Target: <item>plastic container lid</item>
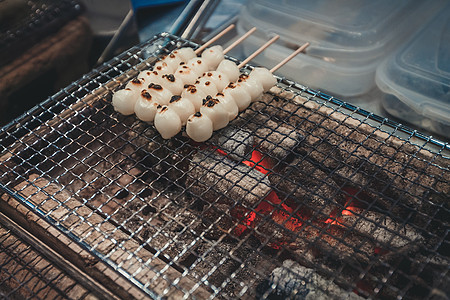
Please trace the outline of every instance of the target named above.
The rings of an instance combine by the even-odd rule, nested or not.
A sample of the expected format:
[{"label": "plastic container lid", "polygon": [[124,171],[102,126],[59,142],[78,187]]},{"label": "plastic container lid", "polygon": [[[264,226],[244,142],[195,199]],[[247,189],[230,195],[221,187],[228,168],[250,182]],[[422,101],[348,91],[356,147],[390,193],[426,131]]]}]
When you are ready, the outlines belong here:
[{"label": "plastic container lid", "polygon": [[423,7],[430,6],[429,2],[417,0],[378,0],[374,1],[360,0],[281,0],[277,1],[265,0],[248,0],[248,4],[241,12],[238,22],[238,30],[241,35],[255,25],[259,30],[248,38],[247,48],[244,48],[245,56],[249,54],[275,34],[280,35],[280,41],[268,48],[273,50],[266,51],[254,60],[259,64],[270,66],[281,60],[280,54],[286,57],[296,47],[307,41],[311,43],[307,50],[308,55],[299,55],[288,64],[292,67],[283,67],[283,74],[306,85],[346,97],[361,95],[375,87],[375,70],[384,57],[397,47],[429,16],[429,12]]},{"label": "plastic container lid", "polygon": [[374,1],[360,0],[281,0],[277,1],[267,0],[249,0],[244,15],[267,24],[258,29],[278,34],[286,41],[293,41],[299,43],[307,41],[311,43],[308,54],[337,59],[344,58],[352,61],[357,60],[369,61],[374,58],[382,56],[385,51],[384,47],[390,42],[395,42],[394,38],[404,29],[398,24],[416,23],[409,19],[412,12],[417,9],[417,4],[424,1],[398,0],[378,0]]},{"label": "plastic container lid", "polygon": [[450,138],[450,4],[448,4],[436,17],[406,44],[380,65],[376,74],[376,82],[380,89],[388,95],[382,101],[383,108],[392,115]]}]

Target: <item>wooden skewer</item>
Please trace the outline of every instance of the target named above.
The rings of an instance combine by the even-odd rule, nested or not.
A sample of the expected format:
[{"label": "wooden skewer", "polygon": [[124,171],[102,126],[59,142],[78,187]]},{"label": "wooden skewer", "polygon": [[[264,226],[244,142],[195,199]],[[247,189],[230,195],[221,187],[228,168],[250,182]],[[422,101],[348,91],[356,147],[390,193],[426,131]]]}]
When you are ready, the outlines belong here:
[{"label": "wooden skewer", "polygon": [[238,65],[238,68],[242,68],[244,66],[255,57],[258,55],[273,43],[277,40],[279,39],[279,35],[276,35],[262,46],[254,52],[248,57]]},{"label": "wooden skewer", "polygon": [[226,28],[219,33],[208,41],[202,45],[202,46],[195,50],[195,52],[197,55],[199,54],[210,45],[220,38],[235,27],[235,26],[236,25],[232,24]]},{"label": "wooden skewer", "polygon": [[256,31],[256,27],[254,27],[252,28],[239,38],[225,49],[223,52],[225,54],[231,50],[237,45],[243,41]]},{"label": "wooden skewer", "polygon": [[306,49],[310,44],[311,43],[307,42],[304,44],[291,54],[271,69],[270,70],[271,73],[273,73],[276,71],[293,58],[298,54]]}]

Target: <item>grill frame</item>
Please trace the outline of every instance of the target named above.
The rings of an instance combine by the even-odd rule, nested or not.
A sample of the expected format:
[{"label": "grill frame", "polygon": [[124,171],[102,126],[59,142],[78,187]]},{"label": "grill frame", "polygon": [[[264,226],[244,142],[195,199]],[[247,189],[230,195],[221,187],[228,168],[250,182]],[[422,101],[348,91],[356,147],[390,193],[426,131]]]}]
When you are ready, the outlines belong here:
[{"label": "grill frame", "polygon": [[2,290],[2,297],[8,298],[18,298],[22,297],[38,299],[46,299],[51,296],[60,299],[74,299],[72,298],[84,299],[96,296],[103,299],[106,295],[110,298],[115,298],[112,294],[93,281],[88,276],[72,265],[68,264],[64,259],[16,223],[0,212],[1,250],[3,258],[9,258],[0,264],[0,274]]},{"label": "grill frame", "polygon": [[[15,156],[13,144],[25,144],[29,147],[38,146],[31,152],[38,158],[29,160],[39,162],[41,146],[46,149],[54,148],[55,158],[45,155],[42,159],[54,162],[54,166],[39,171],[40,164],[21,163],[17,166],[11,165],[1,167],[7,171],[13,171],[8,178],[9,184],[0,183],[0,188],[79,245],[152,298],[159,298],[163,295],[157,294],[145,283],[135,279],[135,274],[124,268],[102,252],[97,250],[97,245],[92,245],[84,237],[78,236],[61,224],[71,215],[75,215],[84,221],[89,222],[85,217],[51,194],[46,195],[58,204],[52,211],[54,213],[58,207],[65,207],[70,213],[60,220],[43,210],[41,204],[37,205],[28,197],[22,196],[23,190],[15,190],[11,182],[20,177],[31,186],[43,191],[45,187],[54,182],[59,184],[61,177],[51,178],[50,182],[40,188],[34,180],[30,180],[27,176],[33,173],[28,171],[36,167],[41,174],[59,173],[51,169],[65,168],[59,164],[67,158],[60,160],[56,154],[62,152],[74,155],[76,164],[87,165],[95,170],[96,163],[90,166],[84,156],[77,157],[81,151],[92,151],[89,147],[77,143],[73,137],[68,136],[64,129],[69,128],[72,133],[76,130],[70,119],[85,121],[87,126],[96,122],[93,117],[99,114],[108,119],[105,109],[110,103],[103,101],[103,97],[136,75],[138,71],[147,66],[159,55],[179,45],[195,47],[198,45],[163,32],[149,41],[132,48],[99,67],[1,129],[0,134],[2,141],[2,152]],[[349,119],[359,120],[364,125],[370,125],[374,132],[378,131],[387,134],[387,139],[399,135],[404,143],[419,147],[417,152],[424,150],[433,152],[435,157],[427,163],[432,166],[434,158],[448,155],[450,145],[446,143],[412,130],[402,125],[360,109],[328,95],[308,88],[284,78],[279,78],[279,87],[286,91],[291,91],[306,98],[308,102],[317,103],[319,108],[325,107],[333,113],[340,113],[345,116],[342,124]],[[156,273],[173,287],[180,290],[187,297],[192,296],[198,286],[194,285],[191,291],[180,287],[164,274],[165,268],[162,272],[157,269]],[[158,257],[165,260],[168,265],[179,270],[182,278],[187,276],[186,269],[178,265],[176,259],[167,259],[161,254],[161,249],[153,249]],[[206,280],[198,280],[198,284],[210,289],[213,296],[220,295],[222,288],[211,284]],[[169,154],[164,158],[169,160],[168,156],[178,154],[175,150],[180,149],[185,141],[181,140],[176,148],[165,147]],[[91,143],[97,142],[89,130],[79,133]],[[115,226],[127,230],[127,220],[136,215],[136,211],[122,224],[116,221]],[[120,248],[132,256],[137,256],[135,252],[126,250],[122,243],[115,243],[116,247]],[[57,130],[61,137],[55,139],[44,130]],[[125,145],[129,144],[126,134],[113,137],[120,140]],[[236,259],[240,265],[233,275],[246,266],[247,262]],[[117,133],[105,127],[105,136],[112,137]],[[157,196],[169,192],[169,187],[165,187],[158,191]],[[114,127],[118,124],[117,120],[122,121],[131,119],[115,116]],[[104,138],[98,147],[105,150],[108,146],[104,142]],[[84,205],[95,197],[87,198],[80,197]],[[94,232],[101,232],[97,226],[90,224]],[[191,242],[206,239],[201,234]],[[129,231],[128,236],[131,240],[135,237],[135,233]],[[69,147],[79,144],[80,152]],[[133,130],[132,124],[126,124],[125,129]],[[101,212],[103,206],[99,205],[94,211]],[[135,195],[124,205],[127,206],[137,196]],[[187,190],[175,184],[175,188],[180,188],[183,193]],[[175,200],[184,199],[176,193]],[[104,174],[98,173],[96,177],[105,178]],[[121,154],[121,147],[113,149]],[[60,141],[68,139],[68,145]],[[24,174],[19,173],[21,168],[25,170]],[[92,157],[96,154],[91,152],[88,157]],[[163,177],[167,174],[162,172],[159,176]],[[91,111],[92,115],[82,115]],[[106,220],[112,221],[107,214]],[[138,146],[136,150],[141,150],[142,146]],[[122,172],[129,173],[121,167]],[[98,107],[98,102],[104,102]],[[38,137],[38,142],[32,139]],[[108,239],[108,233],[103,239]],[[233,282],[232,278],[226,282]],[[179,257],[186,253],[181,252]],[[98,136],[104,134],[97,132]],[[91,135],[92,141],[88,140]]]}]

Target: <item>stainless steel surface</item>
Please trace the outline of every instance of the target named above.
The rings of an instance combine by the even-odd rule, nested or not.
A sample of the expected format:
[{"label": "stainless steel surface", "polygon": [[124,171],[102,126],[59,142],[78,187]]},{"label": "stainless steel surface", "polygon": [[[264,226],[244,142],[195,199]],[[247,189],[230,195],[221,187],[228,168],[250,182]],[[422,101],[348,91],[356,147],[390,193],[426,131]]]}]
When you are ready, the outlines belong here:
[{"label": "stainless steel surface", "polygon": [[212,13],[220,1],[214,0],[207,0],[205,1],[193,1],[188,4],[183,12],[173,25],[170,31],[173,34],[181,37],[185,39],[190,39],[195,35],[198,30],[202,30],[204,24]]}]

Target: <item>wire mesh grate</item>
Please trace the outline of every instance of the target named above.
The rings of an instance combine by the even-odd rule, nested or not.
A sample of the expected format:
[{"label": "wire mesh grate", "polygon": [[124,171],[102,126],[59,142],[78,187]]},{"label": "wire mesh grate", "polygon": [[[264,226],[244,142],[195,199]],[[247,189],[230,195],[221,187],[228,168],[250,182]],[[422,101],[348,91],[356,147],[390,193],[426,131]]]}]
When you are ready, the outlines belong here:
[{"label": "wire mesh grate", "polygon": [[143,69],[149,68],[158,56],[178,47],[197,45],[167,34],[162,34],[142,45],[131,49],[93,71],[2,129],[1,187],[5,192],[3,202],[18,201],[59,230],[145,294],[153,298],[173,297],[196,298],[257,298],[321,296],[331,298],[432,298],[438,295],[448,295],[448,247],[449,145],[407,130],[402,126],[351,107],[335,99],[280,77],[278,85],[243,112],[226,128],[215,133],[211,140],[201,145],[191,142],[183,133],[164,141],[151,125],[115,113],[110,102],[111,92],[121,86]]},{"label": "wire mesh grate", "polygon": [[5,299],[92,299],[93,295],[92,293],[63,270],[55,266],[53,263],[43,256],[35,246],[24,241],[17,235],[2,224],[0,227],[0,296]]}]

